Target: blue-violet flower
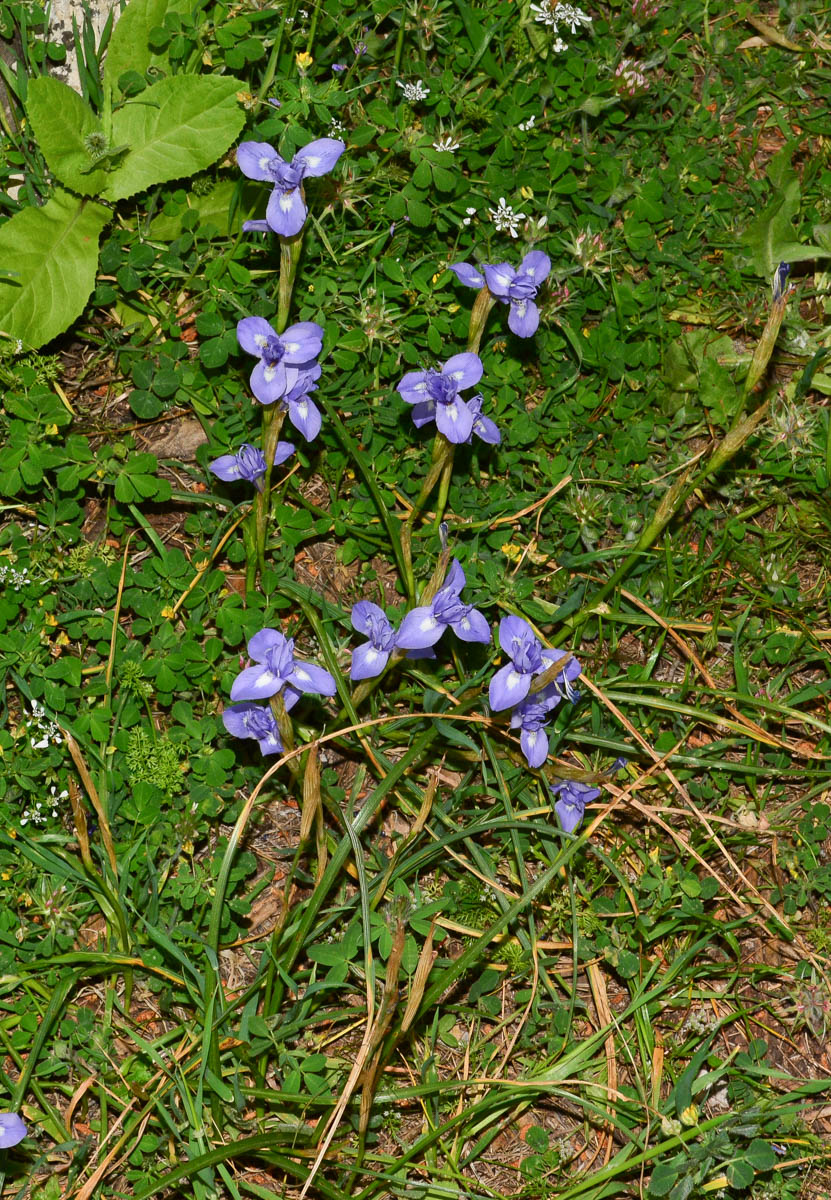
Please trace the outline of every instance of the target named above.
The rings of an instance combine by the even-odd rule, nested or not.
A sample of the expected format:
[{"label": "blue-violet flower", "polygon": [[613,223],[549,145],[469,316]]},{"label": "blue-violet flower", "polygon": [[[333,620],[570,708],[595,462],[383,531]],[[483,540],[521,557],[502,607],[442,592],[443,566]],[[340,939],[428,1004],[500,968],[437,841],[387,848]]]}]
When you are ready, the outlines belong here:
[{"label": "blue-violet flower", "polygon": [[[264,454],[259,448],[244,442],[236,454],[223,455],[208,464],[209,470],[220,479],[224,481],[232,481],[244,479],[253,484],[258,490],[262,491],[262,480],[266,473],[266,462]],[[295,452],[293,443],[279,441],[276,448],[274,460],[275,467],[281,465]]]},{"label": "blue-violet flower", "polygon": [[[227,707],[222,714],[223,723],[227,731],[235,737],[256,739],[264,756],[284,751],[276,719],[270,707],[249,702],[245,702]],[[284,698],[284,704],[288,711],[299,699],[299,693],[287,689]]]},{"label": "blue-violet flower", "polygon": [[289,367],[286,372],[286,391],[281,400],[281,405],[287,408],[290,422],[310,443],[320,431],[322,420],[320,412],[310,396],[311,392],[317,390],[317,381],[322,373],[318,363],[313,363],[310,367],[300,370]]},{"label": "blue-violet flower", "polygon": [[280,336],[265,319],[260,317],[248,317],[238,321],[237,336],[241,348],[259,359],[250,376],[250,386],[259,403],[268,405],[283,397],[288,389],[287,367],[310,368],[321,351],[323,328],[315,322],[300,322],[291,326]]},{"label": "blue-violet flower", "polygon": [[[515,616],[507,616],[500,622],[499,641],[501,649],[511,658],[511,662],[497,671],[491,680],[489,690],[489,705],[495,712],[518,705],[528,696],[533,677],[542,673],[553,663],[563,657],[563,652],[555,649],[544,648],[525,620]],[[572,658],[567,663],[553,685],[548,685],[541,694],[550,692],[552,687],[559,690],[560,684],[563,692],[570,700],[575,694],[570,684],[582,673],[578,662]]]},{"label": "blue-violet flower", "polygon": [[437,643],[447,627],[451,627],[461,640],[471,642],[490,643],[491,633],[487,620],[480,611],[460,601],[460,593],[465,584],[465,575],[459,562],[454,557],[444,584],[429,605],[416,607],[405,615],[398,633],[397,644],[402,649],[419,650],[431,647]]},{"label": "blue-violet flower", "polygon": [[562,829],[567,833],[573,833],[583,821],[586,805],[596,800],[601,793],[600,789],[578,781],[565,780],[556,784],[551,787],[552,794],[556,797],[555,807]]},{"label": "blue-violet flower", "polygon": [[450,269],[464,285],[480,289],[486,286],[494,297],[510,307],[508,322],[509,328],[519,337],[532,337],[539,325],[539,312],[534,301],[539,287],[547,276],[551,268],[550,258],[541,251],[532,251],[525,255],[517,270],[507,263],[493,265],[484,264],[481,272],[468,263],[451,264]]},{"label": "blue-violet flower", "polygon": [[309,143],[295,154],[290,163],[286,162],[270,144],[255,142],[244,142],[237,148],[237,162],[243,174],[252,179],[274,183],[274,187],[267,206],[266,219],[269,228],[280,236],[290,237],[298,233],[304,225],[308,210],[303,195],[302,185],[305,178],[325,175],[333,169],[346,146],[338,139],[322,138]]},{"label": "blue-violet flower", "polygon": [[438,430],[452,443],[457,444],[466,442],[472,433],[474,417],[468,405],[458,394],[460,390],[474,386],[482,378],[483,366],[478,356],[469,351],[451,357],[440,369],[408,372],[396,387],[405,403],[414,405],[413,422],[419,428],[435,419]]},{"label": "blue-violet flower", "polygon": [[270,698],[287,687],[295,692],[312,693],[332,697],[336,692],[336,683],[331,674],[317,665],[299,662],[294,659],[294,641],[275,629],[265,628],[254,635],[248,643],[248,653],[257,665],[246,668],[237,676],[231,690],[231,700],[257,701]]},{"label": "blue-violet flower", "polygon": [[353,628],[368,637],[369,641],[353,650],[350,678],[355,681],[376,677],[384,670],[396,645],[397,635],[386,615],[379,606],[369,601],[359,601],[353,606],[351,616]]}]

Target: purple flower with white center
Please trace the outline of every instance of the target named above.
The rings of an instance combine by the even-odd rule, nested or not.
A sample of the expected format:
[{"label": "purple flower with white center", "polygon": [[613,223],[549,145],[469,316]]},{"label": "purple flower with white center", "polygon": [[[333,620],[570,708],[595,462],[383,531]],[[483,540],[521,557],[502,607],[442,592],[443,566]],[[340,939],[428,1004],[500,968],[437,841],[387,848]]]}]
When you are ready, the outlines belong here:
[{"label": "purple flower with white center", "polygon": [[460,593],[465,584],[465,575],[459,562],[454,557],[444,584],[429,605],[414,608],[404,618],[398,633],[397,644],[400,648],[408,650],[419,650],[431,647],[437,643],[447,627],[451,627],[462,641],[488,643],[491,639],[490,629],[486,619],[479,611],[461,601]]},{"label": "purple flower with white center", "polygon": [[281,399],[281,405],[288,409],[289,419],[294,427],[310,442],[316,437],[320,430],[322,421],[320,412],[308,393],[317,390],[317,380],[322,372],[319,364],[315,363],[310,368],[302,370],[288,369],[286,373],[287,383],[286,393]]},{"label": "purple flower with white center", "polygon": [[478,383],[483,373],[483,366],[478,356],[470,351],[452,357],[439,369],[408,372],[396,387],[405,403],[413,405],[413,423],[419,428],[435,419],[438,430],[452,443],[459,444],[466,442],[471,435],[474,417],[468,405],[457,393]]},{"label": "purple flower with white center", "polygon": [[7,1149],[16,1145],[26,1137],[28,1132],[25,1124],[17,1113],[9,1112],[0,1112],[0,1149]]},{"label": "purple flower with white center", "polygon": [[360,601],[353,606],[351,616],[353,628],[368,637],[369,641],[353,650],[350,678],[355,681],[376,677],[384,670],[396,645],[397,635],[386,615],[378,605],[368,601]]},{"label": "purple flower with white center", "polygon": [[497,445],[501,443],[501,434],[495,423],[489,418],[482,415],[481,411],[484,398],[479,394],[475,394],[467,403],[468,409],[473,418],[472,433],[488,444]]},{"label": "purple flower with white center", "polygon": [[565,780],[552,786],[551,790],[556,799],[555,807],[562,829],[567,833],[572,834],[580,825],[584,817],[586,805],[597,799],[601,793],[600,789],[578,781]]},{"label": "purple flower with white center", "polygon": [[251,179],[273,183],[274,187],[267,206],[266,219],[269,228],[281,236],[290,237],[298,233],[304,225],[308,210],[303,196],[302,185],[305,178],[325,175],[333,169],[345,148],[345,143],[337,139],[321,138],[309,143],[295,154],[290,163],[286,162],[270,144],[255,142],[244,142],[237,148],[237,161],[242,173]]},{"label": "purple flower with white center", "polygon": [[[262,480],[266,473],[266,460],[261,450],[245,442],[236,454],[223,455],[208,464],[209,470],[223,481],[232,481],[244,479],[253,484],[258,490],[262,492]],[[279,441],[276,448],[274,460],[275,467],[281,465],[295,452],[293,443]]]},{"label": "purple flower with white center", "polygon": [[237,327],[238,341],[243,350],[259,359],[251,374],[250,386],[259,403],[270,404],[283,397],[288,389],[287,367],[310,368],[322,349],[323,328],[314,322],[299,322],[289,327],[282,335],[278,335],[269,323],[262,317],[248,317],[239,321]]},{"label": "purple flower with white center", "polygon": [[[248,702],[244,702],[225,709],[222,714],[223,723],[227,731],[235,737],[256,739],[263,755],[280,753],[284,750],[276,719],[270,707]],[[295,704],[300,695],[292,690],[287,690],[284,697],[284,703],[287,710]]]},{"label": "purple flower with white center", "polygon": [[[511,658],[511,662],[497,671],[491,680],[489,691],[489,705],[495,712],[519,705],[528,696],[534,676],[539,675],[564,656],[560,650],[544,648],[526,621],[516,616],[507,616],[500,622],[499,641],[501,649]],[[581,674],[581,667],[576,660],[570,659],[555,681],[545,687],[539,695],[543,702],[556,695],[576,699],[577,695],[570,683]]]},{"label": "purple flower with white center", "polygon": [[519,337],[532,337],[539,325],[539,312],[534,301],[539,287],[547,276],[551,268],[550,258],[541,251],[530,251],[524,258],[516,271],[509,263],[484,264],[481,272],[470,264],[464,262],[451,265],[450,269],[464,285],[480,289],[486,286],[494,297],[510,307],[508,322],[509,328]]},{"label": "purple flower with white center", "polygon": [[248,654],[255,664],[243,670],[236,678],[231,690],[231,699],[235,701],[257,701],[271,698],[287,687],[299,693],[309,693],[331,696],[336,694],[336,683],[331,674],[317,665],[299,662],[294,659],[294,641],[275,629],[265,628],[254,635],[248,643]]}]

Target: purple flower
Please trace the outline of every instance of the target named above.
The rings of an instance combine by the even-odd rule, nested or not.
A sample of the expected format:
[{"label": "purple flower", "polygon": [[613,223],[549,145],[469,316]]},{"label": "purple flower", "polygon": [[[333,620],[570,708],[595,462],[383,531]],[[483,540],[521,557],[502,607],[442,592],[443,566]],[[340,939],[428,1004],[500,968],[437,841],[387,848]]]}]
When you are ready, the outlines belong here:
[{"label": "purple flower", "polygon": [[263,404],[270,404],[283,397],[288,389],[287,367],[310,368],[322,349],[323,328],[314,322],[300,322],[289,327],[282,335],[278,335],[267,321],[260,317],[248,317],[239,321],[237,327],[238,341],[243,350],[259,359],[251,374],[250,385],[257,400]]},{"label": "purple flower", "polygon": [[586,805],[594,801],[601,794],[600,789],[581,782],[566,780],[551,786],[552,794],[557,797],[555,807],[562,829],[567,833],[573,833],[579,826],[583,819]]},{"label": "purple flower", "polygon": [[491,419],[480,415],[483,402],[483,397],[479,394],[475,394],[467,403],[467,407],[473,418],[472,433],[488,444],[498,445],[501,441],[501,434],[495,423]]},{"label": "purple flower", "polygon": [[253,219],[243,222],[242,228],[244,232],[255,232],[272,233],[267,221],[260,219]]},{"label": "purple flower", "polygon": [[335,680],[328,671],[316,665],[298,662],[294,658],[294,642],[273,628],[265,628],[254,635],[248,643],[248,653],[256,664],[245,669],[237,676],[231,690],[231,700],[257,701],[270,698],[286,687],[296,692],[311,693],[332,697],[336,691]]},{"label": "purple flower", "polygon": [[11,1112],[0,1112],[0,1149],[7,1149],[19,1144],[27,1135],[27,1127],[18,1114]]},{"label": "purple flower", "polygon": [[511,305],[508,320],[509,328],[519,337],[532,337],[539,325],[539,312],[534,301],[539,287],[551,269],[550,257],[540,251],[530,251],[524,258],[516,271],[509,263],[483,264],[482,273],[469,263],[452,264],[449,268],[464,285],[480,289],[486,285],[491,294],[503,303]]},{"label": "purple flower", "polygon": [[[247,702],[227,707],[222,714],[222,719],[226,729],[232,736],[257,739],[262,755],[281,753],[283,748],[276,719],[270,707]],[[299,698],[299,693],[287,691],[283,701],[287,710],[295,704]]]},{"label": "purple flower", "polygon": [[460,601],[460,593],[465,584],[465,575],[459,562],[454,557],[443,586],[429,605],[414,608],[404,617],[398,634],[397,645],[403,649],[418,650],[429,648],[436,644],[448,626],[452,629],[462,641],[488,643],[492,638],[487,620],[478,610]]},{"label": "purple flower", "polygon": [[366,635],[369,641],[353,650],[350,678],[354,681],[375,677],[383,671],[396,644],[397,636],[383,610],[377,605],[368,601],[360,601],[353,606],[351,616],[353,628],[358,632]]},{"label": "purple flower", "polygon": [[550,711],[559,703],[559,696],[555,699],[541,699],[542,692],[535,696],[527,698],[518,705],[512,714],[510,725],[512,729],[521,728],[520,744],[529,766],[534,769],[541,767],[547,758],[549,747],[548,736],[545,728]]},{"label": "purple flower", "polygon": [[332,71],[339,74],[345,72],[347,69],[347,65],[340,63],[336,63],[332,65]]},{"label": "purple flower", "polygon": [[439,431],[452,443],[459,444],[467,441],[473,429],[474,415],[467,404],[458,394],[461,389],[474,386],[482,378],[483,366],[477,354],[466,352],[451,357],[441,368],[407,373],[396,388],[406,403],[414,405],[413,422],[419,428],[435,419]]},{"label": "purple flower", "polygon": [[[223,481],[232,481],[244,479],[253,484],[258,490],[262,491],[262,480],[266,472],[266,460],[261,450],[245,442],[236,454],[223,455],[208,464],[209,470]],[[279,441],[276,448],[274,460],[275,467],[281,465],[295,452],[293,443]]]},{"label": "purple flower", "polygon": [[289,419],[296,429],[309,441],[314,440],[321,428],[321,414],[308,393],[317,389],[317,380],[322,372],[319,364],[315,363],[309,368],[300,370],[288,368],[286,372],[287,388],[285,395],[281,399],[281,404],[288,409]]},{"label": "purple flower", "polygon": [[286,162],[270,144],[255,142],[244,142],[237,148],[237,162],[244,175],[251,179],[270,182],[274,185],[267,207],[266,218],[268,226],[280,236],[290,237],[298,233],[304,225],[307,213],[302,187],[305,178],[325,175],[333,169],[346,146],[342,141],[330,138],[323,138],[312,141],[294,155],[290,163]]},{"label": "purple flower", "polygon": [[[491,680],[489,691],[489,705],[495,712],[521,704],[528,695],[533,677],[540,674],[564,655],[560,650],[544,648],[525,620],[515,616],[507,616],[500,622],[499,641],[501,649],[511,658],[511,662],[497,671]],[[575,659],[570,659],[555,681],[545,687],[539,695],[541,701],[564,695],[575,700],[577,695],[570,683],[581,674],[581,668]]]}]

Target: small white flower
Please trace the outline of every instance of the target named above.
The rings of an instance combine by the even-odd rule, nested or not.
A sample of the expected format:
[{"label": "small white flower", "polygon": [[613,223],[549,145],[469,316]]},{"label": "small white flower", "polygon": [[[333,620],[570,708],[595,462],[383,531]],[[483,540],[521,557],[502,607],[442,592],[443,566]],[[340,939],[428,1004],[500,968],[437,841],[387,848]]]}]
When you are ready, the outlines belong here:
[{"label": "small white flower", "polygon": [[477,211],[475,207],[467,207],[465,211],[466,211],[466,216],[462,220],[462,224],[465,226],[469,226],[471,224],[472,218],[476,215]]},{"label": "small white flower", "polygon": [[345,125],[337,118],[332,118],[328,130],[328,135],[331,137],[339,137],[345,133]]},{"label": "small white flower", "polygon": [[568,44],[558,37],[551,46],[554,53],[561,53],[568,49]]},{"label": "small white flower", "polygon": [[518,124],[518,129],[523,132],[529,131],[534,127],[535,121],[535,115],[532,114],[527,120]]},{"label": "small white flower", "polygon": [[[557,30],[561,24],[566,26],[572,35],[576,34],[579,28],[591,25],[592,19],[580,8],[572,4],[556,2],[556,0],[541,0],[540,4],[531,4],[530,9],[535,15],[535,21]],[[558,39],[554,46],[555,52],[559,52],[568,47]]]},{"label": "small white flower", "polygon": [[396,86],[402,89],[404,99],[411,104],[426,99],[430,92],[430,88],[425,86],[420,78],[414,83],[408,83],[401,80],[396,80]]},{"label": "small white flower", "polygon": [[526,218],[525,212],[515,213],[512,207],[507,205],[504,197],[500,197],[497,208],[493,210],[489,209],[489,214],[498,232],[508,232],[512,238],[518,237],[518,223]]},{"label": "small white flower", "polygon": [[460,148],[460,143],[449,134],[441,137],[433,143],[433,147],[436,151],[453,153]]}]

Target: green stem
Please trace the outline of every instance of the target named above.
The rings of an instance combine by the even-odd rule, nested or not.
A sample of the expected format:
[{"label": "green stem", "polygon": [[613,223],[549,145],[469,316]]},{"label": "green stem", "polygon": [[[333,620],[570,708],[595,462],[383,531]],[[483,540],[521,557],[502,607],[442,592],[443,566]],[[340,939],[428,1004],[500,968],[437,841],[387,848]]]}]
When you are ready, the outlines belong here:
[{"label": "green stem", "polygon": [[469,352],[478,353],[487,318],[496,301],[488,288],[484,287],[477,294],[471,313],[469,327],[467,348]]},{"label": "green stem", "polygon": [[438,431],[433,446],[431,465],[420,492],[402,527],[401,534],[401,543],[405,566],[407,591],[411,602],[415,597],[415,584],[412,563],[412,554],[411,541],[414,524],[419,514],[446,470],[452,471],[453,458],[455,447]]},{"label": "green stem", "polygon": [[298,234],[288,238],[280,237],[280,273],[278,293],[278,311],[276,323],[276,332],[281,335],[287,326],[295,278],[302,248],[303,236],[303,229]]}]

